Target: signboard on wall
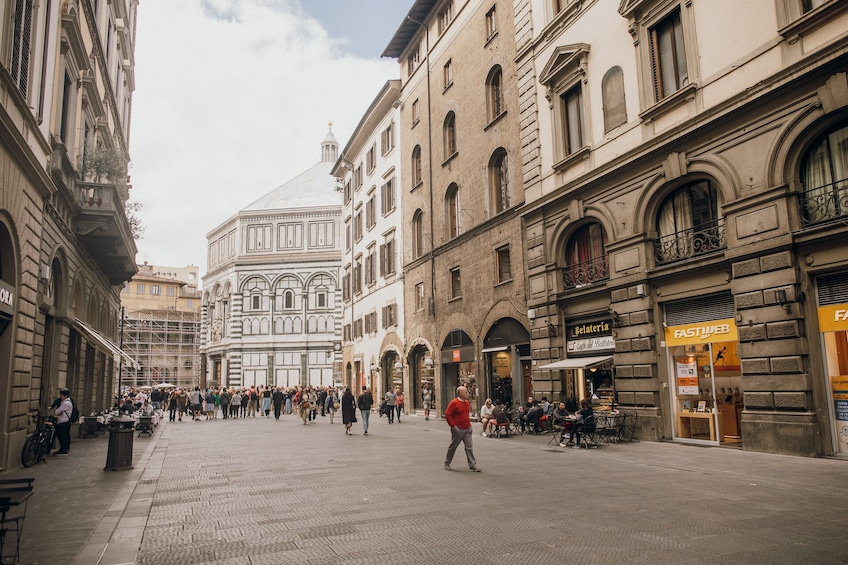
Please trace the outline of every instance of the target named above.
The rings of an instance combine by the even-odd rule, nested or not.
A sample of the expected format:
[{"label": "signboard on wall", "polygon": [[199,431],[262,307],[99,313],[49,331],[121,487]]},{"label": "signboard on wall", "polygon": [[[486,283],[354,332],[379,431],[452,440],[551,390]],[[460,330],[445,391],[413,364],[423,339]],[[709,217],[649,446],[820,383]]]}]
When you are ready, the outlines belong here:
[{"label": "signboard on wall", "polygon": [[738,341],[738,333],[735,321],[731,318],[674,326],[665,328],[665,340],[668,347],[683,345],[696,345],[700,344]]},{"label": "signboard on wall", "polygon": [[827,332],[848,331],[848,304],[841,304],[837,305],[819,306],[818,313],[819,328],[821,332]]},{"label": "signboard on wall", "polygon": [[609,319],[566,325],[566,348],[569,353],[581,353],[614,351],[615,347],[615,341],[612,335],[612,321]]}]

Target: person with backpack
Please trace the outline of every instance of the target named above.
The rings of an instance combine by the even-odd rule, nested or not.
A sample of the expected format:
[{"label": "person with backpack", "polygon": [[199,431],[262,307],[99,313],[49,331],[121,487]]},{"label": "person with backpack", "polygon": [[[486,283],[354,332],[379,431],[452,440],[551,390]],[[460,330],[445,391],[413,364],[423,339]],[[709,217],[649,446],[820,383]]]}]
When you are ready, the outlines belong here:
[{"label": "person with backpack", "polygon": [[59,450],[53,454],[59,456],[68,455],[71,441],[71,421],[74,410],[74,405],[70,398],[70,394],[68,389],[62,389],[60,392],[60,404],[54,413],[56,420],[55,430],[59,443]]}]

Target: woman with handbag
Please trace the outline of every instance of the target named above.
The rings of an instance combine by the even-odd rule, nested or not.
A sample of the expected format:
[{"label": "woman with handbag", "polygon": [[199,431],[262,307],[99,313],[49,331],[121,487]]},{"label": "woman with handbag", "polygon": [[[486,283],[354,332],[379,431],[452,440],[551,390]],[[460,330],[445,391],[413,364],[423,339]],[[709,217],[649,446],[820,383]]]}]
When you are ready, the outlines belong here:
[{"label": "woman with handbag", "polygon": [[343,422],[345,425],[345,435],[352,435],[351,428],[353,423],[357,421],[355,415],[356,411],[356,407],[354,398],[349,387],[346,387],[340,403],[342,414]]}]

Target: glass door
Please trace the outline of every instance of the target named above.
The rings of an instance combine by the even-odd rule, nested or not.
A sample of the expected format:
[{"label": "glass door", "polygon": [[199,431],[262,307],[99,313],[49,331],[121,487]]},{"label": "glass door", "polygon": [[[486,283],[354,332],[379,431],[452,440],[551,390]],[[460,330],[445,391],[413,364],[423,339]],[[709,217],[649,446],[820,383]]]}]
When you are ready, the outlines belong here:
[{"label": "glass door", "polygon": [[739,425],[739,417],[742,407],[741,374],[735,341],[675,346],[669,349],[669,373],[672,377],[671,396],[673,415],[674,438],[725,443],[741,442],[741,433]]}]

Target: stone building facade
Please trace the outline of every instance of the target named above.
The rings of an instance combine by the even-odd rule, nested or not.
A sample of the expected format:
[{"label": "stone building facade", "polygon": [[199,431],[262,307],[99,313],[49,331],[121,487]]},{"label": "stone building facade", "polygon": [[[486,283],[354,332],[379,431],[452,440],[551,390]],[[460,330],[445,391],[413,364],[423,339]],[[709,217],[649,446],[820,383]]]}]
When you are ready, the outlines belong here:
[{"label": "stone building facade", "polygon": [[85,2],[5,2],[0,9],[0,131],[0,334],[0,468],[5,469],[19,465],[21,448],[30,429],[29,411],[45,412],[61,387],[67,387],[83,413],[110,407],[121,353],[116,344],[120,306],[118,294],[122,283],[134,275],[136,247],[125,209],[128,193],[126,171],[134,74],[134,50],[137,1]]},{"label": "stone building facade", "polygon": [[320,162],[240,211],[208,233],[208,271],[203,277],[201,349],[201,386],[326,386],[341,383],[341,288],[339,274],[341,263],[340,233],[342,208],[331,171],[338,157],[338,143],[330,130],[322,143]]},{"label": "stone building facade", "polygon": [[[618,408],[638,413],[639,438],[741,446],[749,450],[812,456],[848,454],[844,427],[848,419],[846,313],[848,282],[846,207],[848,168],[848,3],[835,1],[761,0],[741,3],[691,0],[613,0],[579,1],[515,0],[517,56],[526,203],[522,213],[530,310],[535,314],[532,331],[533,381],[566,396],[589,395],[612,385]],[[592,372],[607,373],[609,382],[597,382]]]},{"label": "stone building facade", "polygon": [[166,383],[192,388],[200,384],[200,359],[199,354],[201,311],[201,296],[196,285],[200,279],[198,266],[176,267],[153,266],[146,262],[139,266],[139,271],[123,288],[121,294],[122,313],[120,343],[121,349],[135,362],[122,365],[121,386],[150,386]]},{"label": "stone building facade", "polygon": [[516,75],[513,5],[508,1],[485,2],[474,0],[429,1],[417,0],[382,55],[398,59],[401,78],[401,187],[404,224],[411,228],[403,243],[406,362],[410,378],[408,406],[420,409],[423,386],[435,385],[436,413],[440,413],[460,383],[469,387],[473,413],[483,399],[490,397],[512,402],[532,391],[530,376],[530,338],[526,304],[523,249],[520,211],[525,199],[520,164],[524,150],[519,141],[521,109]]},{"label": "stone building facade", "polygon": [[340,186],[343,204],[344,252],[342,263],[342,294],[343,302],[342,347],[344,382],[356,391],[367,385],[378,398],[382,398],[389,387],[408,390],[408,379],[404,379],[404,331],[402,254],[404,230],[400,191],[401,151],[400,128],[400,80],[387,81],[361,119],[333,169]]}]

